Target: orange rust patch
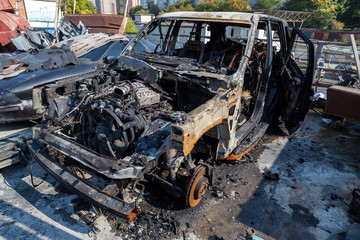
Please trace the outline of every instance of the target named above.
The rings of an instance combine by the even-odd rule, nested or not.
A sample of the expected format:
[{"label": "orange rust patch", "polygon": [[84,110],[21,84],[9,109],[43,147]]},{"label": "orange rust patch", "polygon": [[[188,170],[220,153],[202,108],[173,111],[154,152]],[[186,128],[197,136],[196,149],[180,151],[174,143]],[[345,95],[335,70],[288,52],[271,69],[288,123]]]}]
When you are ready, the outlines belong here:
[{"label": "orange rust patch", "polygon": [[209,130],[211,129],[222,122],[224,118],[222,118],[220,119],[209,126],[205,129],[204,130],[199,136],[193,136],[195,135],[189,136],[191,135],[185,135],[185,132],[184,134],[183,151],[185,155],[189,154],[192,150],[195,144],[201,136]]},{"label": "orange rust patch", "polygon": [[237,160],[241,158],[246,154],[249,152],[257,145],[264,135],[264,133],[261,137],[248,148],[246,150],[239,154],[232,154],[224,159],[227,160],[232,161]]},{"label": "orange rust patch", "polygon": [[135,207],[130,214],[125,217],[128,218],[132,223],[134,219],[134,218],[137,214],[141,213],[141,212],[140,208],[136,207]]},{"label": "orange rust patch", "polygon": [[193,176],[190,183],[189,184],[186,196],[186,202],[187,206],[191,207],[195,207],[201,200],[206,191],[206,190],[208,186],[208,180],[203,181],[202,186],[198,190],[197,194],[199,195],[197,197],[196,194],[196,188],[199,181],[206,173],[206,167],[202,166],[200,166],[196,171]]}]

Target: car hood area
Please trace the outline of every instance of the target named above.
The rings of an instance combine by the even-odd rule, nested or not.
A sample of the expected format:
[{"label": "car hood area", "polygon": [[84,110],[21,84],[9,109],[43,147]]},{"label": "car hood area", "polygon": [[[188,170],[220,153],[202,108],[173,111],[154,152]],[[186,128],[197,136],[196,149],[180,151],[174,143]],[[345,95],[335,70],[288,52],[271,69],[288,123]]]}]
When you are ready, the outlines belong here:
[{"label": "car hood area", "polygon": [[37,87],[57,81],[57,80],[69,78],[77,76],[81,78],[97,70],[98,64],[84,64],[78,65],[69,66],[53,70],[47,70],[41,69],[37,71],[33,72],[25,72],[15,77],[8,79],[4,79],[0,81],[0,89],[6,91],[10,92],[14,94],[19,98],[24,100],[31,99],[32,95],[32,89]]}]

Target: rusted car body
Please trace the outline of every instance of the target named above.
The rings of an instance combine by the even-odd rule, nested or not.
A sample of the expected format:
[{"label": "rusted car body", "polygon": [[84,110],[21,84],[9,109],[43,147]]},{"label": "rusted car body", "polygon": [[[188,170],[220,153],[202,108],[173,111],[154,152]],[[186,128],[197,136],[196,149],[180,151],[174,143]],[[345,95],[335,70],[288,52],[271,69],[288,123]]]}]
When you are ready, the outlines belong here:
[{"label": "rusted car body", "polygon": [[[214,183],[213,160],[229,161],[241,158],[259,141],[272,121],[282,121],[291,132],[305,116],[309,108],[314,67],[314,45],[295,27],[289,36],[286,21],[266,15],[243,13],[220,13],[179,12],[163,14],[145,26],[127,46],[116,63],[108,66],[101,75],[69,84],[54,84],[47,89],[53,95],[54,107],[50,109],[43,128],[38,131],[34,140],[29,143],[29,148],[41,166],[64,185],[87,200],[115,214],[131,217],[138,211],[136,201],[126,203],[124,196],[137,186],[141,186],[141,180],[154,181],[173,197],[183,199],[187,206],[194,207],[199,203],[207,188]],[[301,70],[292,58],[291,50],[296,39],[303,39],[308,47],[308,66],[305,72]],[[150,39],[157,46],[154,52],[134,52],[138,43],[143,38]],[[89,182],[98,176],[108,180],[107,186],[94,186]],[[108,191],[114,184],[118,191]],[[274,45],[276,39],[278,47]]]}]

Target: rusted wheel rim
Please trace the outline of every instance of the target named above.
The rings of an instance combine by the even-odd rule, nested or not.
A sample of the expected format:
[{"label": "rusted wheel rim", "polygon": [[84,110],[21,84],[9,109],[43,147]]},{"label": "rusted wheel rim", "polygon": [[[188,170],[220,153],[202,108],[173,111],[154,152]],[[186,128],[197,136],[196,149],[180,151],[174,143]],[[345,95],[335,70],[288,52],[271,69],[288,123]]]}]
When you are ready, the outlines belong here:
[{"label": "rusted wheel rim", "polygon": [[186,198],[186,202],[187,206],[191,207],[195,207],[201,200],[205,193],[209,184],[209,180],[205,177],[206,171],[206,167],[202,166],[200,166],[196,168],[194,173],[190,180],[190,181],[187,188]]}]

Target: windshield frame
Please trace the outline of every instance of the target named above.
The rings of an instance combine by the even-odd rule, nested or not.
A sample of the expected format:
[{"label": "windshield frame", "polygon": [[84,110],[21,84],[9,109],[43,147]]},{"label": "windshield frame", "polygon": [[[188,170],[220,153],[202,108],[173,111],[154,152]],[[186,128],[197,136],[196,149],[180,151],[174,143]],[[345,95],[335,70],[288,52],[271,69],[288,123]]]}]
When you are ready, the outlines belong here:
[{"label": "windshield frame", "polygon": [[[243,55],[239,62],[239,65],[234,74],[228,75],[220,73],[216,73],[193,71],[187,71],[187,74],[201,75],[205,75],[209,76],[212,75],[215,77],[217,76],[222,79],[230,80],[231,83],[237,85],[242,84],[243,78],[248,60],[251,56],[253,46],[254,46],[256,31],[258,26],[259,16],[255,14],[252,17],[250,22],[238,21],[220,21],[223,23],[228,23],[229,25],[244,24],[250,26],[248,35],[247,39],[243,39],[246,41],[246,47]],[[180,17],[179,19],[171,18],[155,18],[142,28],[134,38],[130,40],[128,44],[123,50],[120,55],[126,56],[127,55],[133,55],[136,44],[142,40],[150,32],[157,28],[159,24],[163,21],[184,21]],[[212,19],[207,20],[203,19],[191,19],[190,22],[217,22],[216,20]],[[189,21],[189,19],[185,19],[185,21]],[[163,33],[165,35],[167,34]]]}]

